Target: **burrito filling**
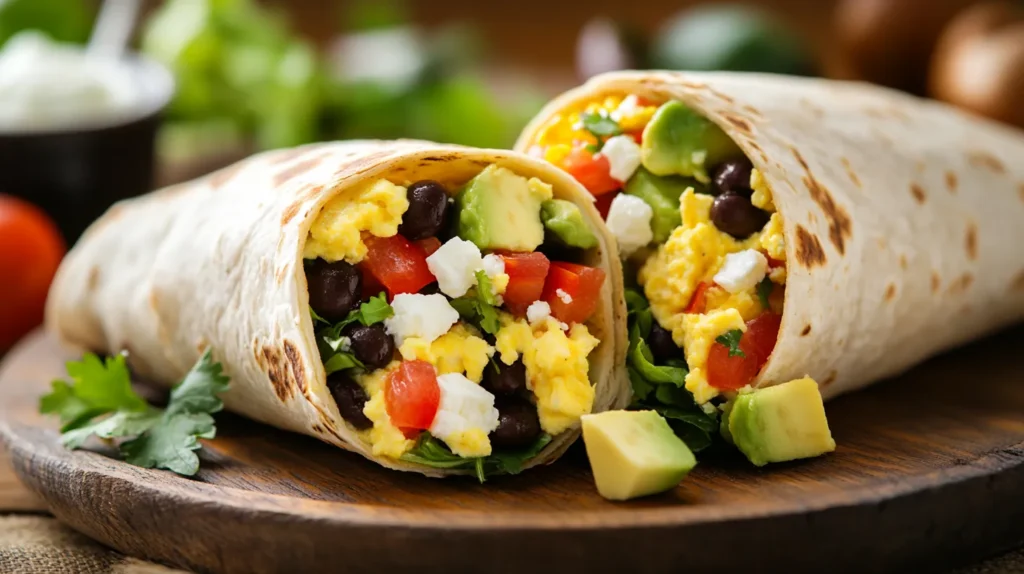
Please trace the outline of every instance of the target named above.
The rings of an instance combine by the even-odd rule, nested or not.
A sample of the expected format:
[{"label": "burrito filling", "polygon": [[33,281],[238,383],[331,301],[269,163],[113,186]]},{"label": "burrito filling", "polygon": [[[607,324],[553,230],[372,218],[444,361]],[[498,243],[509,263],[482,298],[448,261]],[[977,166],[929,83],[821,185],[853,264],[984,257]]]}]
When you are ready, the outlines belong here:
[{"label": "burrito filling", "polygon": [[551,185],[493,164],[460,186],[429,180],[410,182],[381,179],[343,191],[326,203],[311,226],[304,251],[310,308],[329,387],[342,417],[370,443],[374,454],[441,468],[474,468],[481,479],[488,473],[515,472],[556,436],[579,424],[580,416],[591,412],[595,394],[588,375],[588,356],[601,342],[591,334],[586,323],[598,306],[605,271],[581,264],[599,241],[574,203],[554,198]]},{"label": "burrito filling", "polygon": [[540,130],[530,151],[570,173],[591,192],[616,239],[627,268],[627,304],[630,314],[630,346],[628,364],[637,406],[659,410],[695,450],[707,445],[717,427],[718,405],[749,387],[773,352],[780,326],[786,279],[786,256],[782,216],[776,211],[770,186],[736,144],[718,126],[678,101],[656,101],[630,93],[591,101],[552,117]]}]

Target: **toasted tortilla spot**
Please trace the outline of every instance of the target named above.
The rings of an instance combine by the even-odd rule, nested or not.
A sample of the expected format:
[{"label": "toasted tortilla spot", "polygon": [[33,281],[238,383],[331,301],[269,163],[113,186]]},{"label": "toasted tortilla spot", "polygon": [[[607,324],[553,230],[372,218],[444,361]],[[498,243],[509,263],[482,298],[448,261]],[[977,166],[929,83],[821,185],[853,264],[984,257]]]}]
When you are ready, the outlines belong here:
[{"label": "toasted tortilla spot", "polygon": [[915,165],[915,169],[919,174],[924,172],[927,168],[927,163],[923,161],[919,160],[920,161],[917,161]]},{"label": "toasted tortilla spot", "polygon": [[[708,89],[707,85],[702,83],[690,81],[683,81],[679,83],[685,88],[697,91],[702,91]],[[681,76],[683,74],[674,74],[677,76]]]},{"label": "toasted tortilla spot", "polygon": [[973,281],[973,276],[969,273],[964,273],[948,286],[948,293],[952,295],[957,295],[965,293],[969,288]]},{"label": "toasted tortilla spot", "polygon": [[1020,197],[1021,200],[1024,201],[1024,182],[1021,182],[1018,186],[1018,193]]},{"label": "toasted tortilla spot", "polygon": [[759,117],[763,117],[759,110],[754,107],[750,105],[745,105],[741,108],[745,111],[755,116]]},{"label": "toasted tortilla spot", "polygon": [[458,158],[453,154],[447,154],[440,156],[431,156],[423,158],[423,161],[430,162],[440,162],[451,161]]},{"label": "toasted tortilla spot", "polygon": [[968,153],[968,160],[973,166],[987,169],[1000,174],[1005,173],[1005,167],[1001,161],[995,156],[987,151],[979,150],[975,150]]},{"label": "toasted tortilla spot", "polygon": [[271,165],[278,165],[289,162],[292,160],[296,159],[305,154],[310,150],[304,147],[298,147],[300,148],[287,149],[276,153],[269,159],[268,164]]},{"label": "toasted tortilla spot", "polygon": [[753,149],[761,153],[761,154],[765,154],[763,150],[756,142],[751,140],[752,141],[747,141],[747,145],[748,145]]},{"label": "toasted tortilla spot", "polygon": [[933,271],[931,277],[931,289],[933,293],[938,292],[941,285],[941,281],[940,277],[937,272]]},{"label": "toasted tortilla spot", "polygon": [[887,241],[885,237],[879,237],[875,240],[879,248],[883,250],[886,250],[888,246]]},{"label": "toasted tortilla spot", "polygon": [[811,175],[809,171],[802,181],[809,191],[813,200],[819,205],[828,223],[830,240],[842,256],[845,252],[845,240],[852,235],[852,222],[846,211],[835,203],[833,198],[826,188]]},{"label": "toasted tortilla spot", "polygon": [[801,336],[805,336],[809,334],[811,332],[812,328],[810,324],[807,324],[801,331]]},{"label": "toasted tortilla spot", "polygon": [[751,133],[752,129],[750,124],[746,120],[741,117],[732,114],[728,114],[724,116],[725,120],[735,127],[739,130],[745,133]]},{"label": "toasted tortilla spot", "polygon": [[836,379],[838,375],[837,371],[834,370],[829,373],[829,375],[821,382],[820,387],[823,388],[832,384]]},{"label": "toasted tortilla spot", "polygon": [[973,223],[969,223],[965,236],[965,246],[968,257],[971,261],[977,259],[977,226]]},{"label": "toasted tortilla spot", "polygon": [[926,200],[926,194],[924,190],[921,186],[916,183],[912,183],[910,186],[910,190],[915,200],[920,204],[924,204]]},{"label": "toasted tortilla spot", "polygon": [[797,261],[808,268],[812,268],[816,265],[824,265],[826,261],[826,257],[820,242],[817,237],[812,234],[805,228],[797,223],[796,236],[796,253]]},{"label": "toasted tortilla spot", "polygon": [[382,160],[391,157],[394,153],[387,151],[378,151],[364,156],[352,162],[343,163],[341,167],[334,175],[341,179],[358,174],[373,168],[380,164]]},{"label": "toasted tortilla spot", "polygon": [[901,268],[902,269],[906,270],[908,265],[908,263],[905,255],[901,254],[899,258],[899,264]]},{"label": "toasted tortilla spot", "polygon": [[951,193],[956,193],[958,185],[958,179],[956,173],[952,171],[945,171],[945,180],[947,187]]},{"label": "toasted tortilla spot", "polygon": [[282,226],[286,225],[298,212],[301,206],[301,202],[296,201],[292,203],[286,207],[282,215],[281,222]]},{"label": "toasted tortilla spot", "polygon": [[300,390],[304,395],[307,385],[305,372],[298,349],[291,341],[285,339],[283,342],[284,350],[287,360],[290,365],[293,379]]},{"label": "toasted tortilla spot", "polygon": [[862,187],[861,181],[852,167],[851,163],[847,158],[843,157],[841,161],[845,169],[847,174],[851,181],[858,188]]},{"label": "toasted tortilla spot", "polygon": [[100,270],[99,266],[95,265],[90,268],[87,279],[87,283],[86,287],[88,292],[94,291],[97,287],[99,283],[100,275]]},{"label": "toasted tortilla spot", "polygon": [[891,283],[886,287],[885,298],[888,301],[892,300],[896,294],[896,286]]},{"label": "toasted tortilla spot", "polygon": [[156,289],[151,289],[148,298],[148,303],[151,309],[155,311],[159,308],[159,297]]},{"label": "toasted tortilla spot", "polygon": [[307,172],[315,167],[325,158],[323,154],[298,162],[275,175],[273,179],[275,185],[279,186],[300,175]]},{"label": "toasted tortilla spot", "polygon": [[209,183],[212,189],[217,189],[223,186],[229,182],[245,167],[245,163],[240,161],[230,166],[221,169],[210,175]]},{"label": "toasted tortilla spot", "polygon": [[197,341],[196,346],[196,350],[199,354],[203,354],[209,346],[208,340],[204,337],[200,337]]},{"label": "toasted tortilla spot", "polygon": [[269,345],[264,345],[256,354],[257,363],[267,373],[276,396],[281,402],[286,402],[294,393],[288,362],[281,350]]},{"label": "toasted tortilla spot", "polygon": [[810,172],[809,166],[805,160],[800,152],[794,147],[790,147],[791,150],[795,158],[801,166],[805,172]]},{"label": "toasted tortilla spot", "polygon": [[313,431],[319,434],[325,434],[325,431],[323,427],[316,423],[314,423],[311,428]]},{"label": "toasted tortilla spot", "polygon": [[285,265],[277,270],[275,274],[275,280],[278,285],[282,284],[287,276],[289,270],[289,266]]},{"label": "toasted tortilla spot", "polygon": [[818,119],[823,118],[825,114],[824,110],[811,101],[805,98],[801,98],[799,104],[800,102],[800,109],[808,111]]},{"label": "toasted tortilla spot", "polygon": [[731,104],[736,102],[733,98],[723,93],[713,89],[709,89],[713,96],[726,102]]},{"label": "toasted tortilla spot", "polygon": [[1014,292],[1024,292],[1024,269],[1017,274],[1017,275],[1011,284],[1010,290]]}]

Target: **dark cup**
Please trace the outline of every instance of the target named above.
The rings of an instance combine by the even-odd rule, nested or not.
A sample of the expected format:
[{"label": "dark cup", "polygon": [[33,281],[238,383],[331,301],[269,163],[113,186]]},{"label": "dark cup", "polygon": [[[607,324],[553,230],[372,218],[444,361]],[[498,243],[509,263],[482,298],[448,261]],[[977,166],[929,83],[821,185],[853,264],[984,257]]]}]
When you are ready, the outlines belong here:
[{"label": "dark cup", "polygon": [[0,130],[0,192],[20,197],[38,205],[54,218],[69,245],[73,244],[91,222],[116,201],[149,192],[154,182],[155,138],[161,114],[174,93],[173,77],[163,66],[148,59],[132,56],[125,59],[124,65],[128,66],[140,91],[143,103],[134,114],[101,124],[86,124],[71,128],[13,132]]}]

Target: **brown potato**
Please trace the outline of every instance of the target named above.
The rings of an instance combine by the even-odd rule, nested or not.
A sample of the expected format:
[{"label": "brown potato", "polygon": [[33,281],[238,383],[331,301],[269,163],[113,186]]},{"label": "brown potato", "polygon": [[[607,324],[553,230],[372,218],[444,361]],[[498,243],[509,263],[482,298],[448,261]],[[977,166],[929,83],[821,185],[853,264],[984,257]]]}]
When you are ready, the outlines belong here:
[{"label": "brown potato", "polygon": [[975,6],[958,16],[942,34],[932,62],[929,81],[929,92],[937,98],[989,117],[1024,128],[1024,61],[1024,7],[1010,1],[993,1]]},{"label": "brown potato", "polygon": [[920,94],[925,92],[929,60],[936,42],[944,27],[957,13],[978,0],[842,0],[837,8],[833,18],[837,37],[839,75],[852,79],[864,80]]}]

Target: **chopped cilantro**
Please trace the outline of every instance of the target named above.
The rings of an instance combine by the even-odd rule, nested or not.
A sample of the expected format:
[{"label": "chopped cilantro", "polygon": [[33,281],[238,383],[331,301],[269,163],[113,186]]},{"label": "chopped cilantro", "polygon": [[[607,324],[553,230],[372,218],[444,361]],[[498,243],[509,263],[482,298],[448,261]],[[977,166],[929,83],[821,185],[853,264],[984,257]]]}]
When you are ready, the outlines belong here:
[{"label": "chopped cilantro", "polygon": [[314,319],[318,319],[328,325],[317,330],[316,335],[317,344],[327,375],[342,370],[355,368],[364,369],[364,364],[345,348],[346,337],[341,334],[346,326],[357,322],[365,326],[369,326],[382,322],[394,314],[393,308],[388,304],[385,293],[383,292],[362,303],[358,309],[351,311],[346,318],[333,325],[321,318],[310,307],[310,312]]},{"label": "chopped cilantro", "polygon": [[727,347],[729,351],[729,357],[746,357],[745,353],[740,349],[739,344],[742,337],[743,333],[740,329],[734,329],[724,333],[716,338],[715,341]]},{"label": "chopped cilantro", "polygon": [[606,115],[602,115],[597,113],[585,112],[581,115],[581,121],[583,129],[589,132],[593,135],[600,141],[604,138],[615,136],[624,133],[621,127],[617,122]]},{"label": "chopped cilantro", "polygon": [[494,292],[493,286],[491,281],[484,271],[476,271],[477,285],[473,292],[450,301],[451,306],[457,311],[462,319],[477,325],[486,333],[494,335],[501,329],[497,311],[498,299]]},{"label": "chopped cilantro", "polygon": [[171,392],[167,408],[161,409],[151,406],[131,389],[130,379],[123,355],[108,358],[104,364],[96,355],[86,354],[81,361],[67,362],[67,371],[73,383],[57,380],[52,383],[52,392],[40,399],[40,413],[58,415],[62,423],[62,441],[68,448],[78,449],[92,434],[104,439],[128,439],[121,443],[120,452],[128,463],[142,467],[167,469],[189,477],[199,470],[199,458],[194,452],[202,447],[198,439],[215,437],[216,429],[212,414],[220,411],[224,405],[218,395],[228,389],[228,378],[222,375],[221,364],[212,361],[211,349],[207,350],[192,369]]},{"label": "chopped cilantro", "polygon": [[774,289],[774,285],[767,276],[757,285],[757,292],[762,308],[766,309],[770,308],[769,298]]}]

